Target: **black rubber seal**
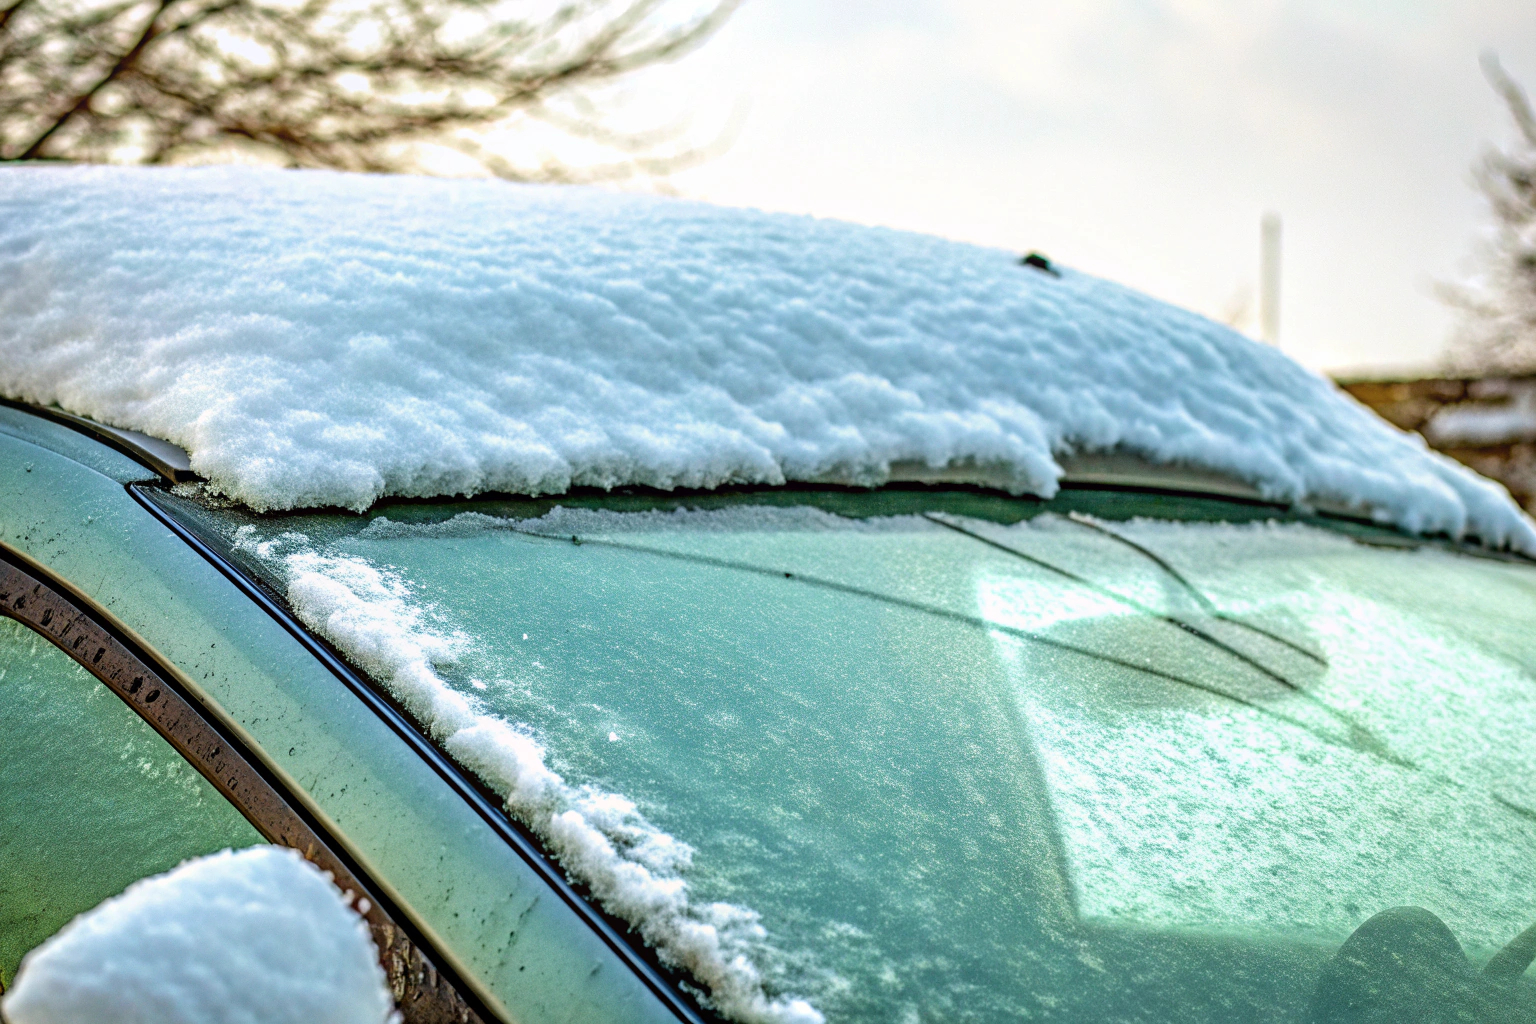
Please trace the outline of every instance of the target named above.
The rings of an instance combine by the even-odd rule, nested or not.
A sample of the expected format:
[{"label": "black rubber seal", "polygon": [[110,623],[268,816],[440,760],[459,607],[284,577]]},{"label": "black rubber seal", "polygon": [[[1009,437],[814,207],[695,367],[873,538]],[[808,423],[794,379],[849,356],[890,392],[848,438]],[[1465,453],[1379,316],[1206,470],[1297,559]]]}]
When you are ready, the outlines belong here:
[{"label": "black rubber seal", "polygon": [[[297,850],[318,867],[330,871],[336,885],[365,895],[373,906],[360,911],[383,958],[386,974],[404,1000],[399,1007],[407,1024],[443,1024],[469,1019],[487,1024],[498,1020],[378,885],[249,746],[179,682],[172,667],[124,633],[96,604],[38,562],[0,542],[0,613],[41,635],[100,681],[161,736],[270,842]],[[410,945],[399,944],[401,934]]]},{"label": "black rubber seal", "polygon": [[151,489],[130,483],[125,487],[140,505],[211,564],[291,634],[310,653],[324,665],[409,746],[517,852],[523,859],[681,1021],[691,1024],[719,1024],[720,1018],[700,1005],[668,978],[653,952],[627,937],[634,934],[623,921],[609,916],[587,901],[532,835],[502,810],[497,795],[450,760],[393,700],[376,689],[367,677],[353,669],[331,645],[313,634],[292,615],[277,597],[154,502]]}]

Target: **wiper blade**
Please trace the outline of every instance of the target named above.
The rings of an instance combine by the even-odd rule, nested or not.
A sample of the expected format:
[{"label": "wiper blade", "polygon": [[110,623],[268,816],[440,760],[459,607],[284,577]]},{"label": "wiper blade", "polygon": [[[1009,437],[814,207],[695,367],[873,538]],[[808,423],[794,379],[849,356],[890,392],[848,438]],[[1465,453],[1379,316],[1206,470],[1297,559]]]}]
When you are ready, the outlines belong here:
[{"label": "wiper blade", "polygon": [[556,535],[509,525],[509,531],[531,538],[581,546],[588,545],[739,571],[828,590],[879,602],[1062,651],[1153,677],[1221,698],[1302,730],[1328,744],[1362,753],[1399,767],[1418,771],[1417,766],[1389,750],[1367,731],[1344,718],[1341,722],[1349,728],[1347,740],[1304,720],[1281,713],[1261,703],[1211,685],[1144,664],[980,617],[806,574],[783,571],[739,561],[576,535]]},{"label": "wiper blade", "polygon": [[1396,754],[1369,730],[1342,711],[1306,691],[1294,682],[1243,652],[1194,625],[1172,616],[1164,614],[1081,575],[997,541],[930,513],[923,513],[923,517],[932,522],[1063,577],[1134,610],[1182,630],[1250,667],[1311,703],[1348,729],[1353,749],[1367,750],[1391,763],[1412,767],[1410,762]]},{"label": "wiper blade", "polygon": [[1210,617],[1253,632],[1290,649],[1324,667],[1330,665],[1326,658],[1288,638],[1220,611],[1206,595],[1164,559],[1150,549],[1078,512],[1071,512],[1068,516],[1070,521],[1108,537],[1146,557],[1160,568],[1190,595]]},{"label": "wiper blade", "polygon": [[1083,576],[980,534],[932,513],[924,513],[922,518],[1061,576],[1142,614],[1164,622],[1182,630],[1247,665],[1285,688],[1298,692],[1302,689],[1288,678],[1247,654],[1194,625],[1176,617],[1165,614]]}]

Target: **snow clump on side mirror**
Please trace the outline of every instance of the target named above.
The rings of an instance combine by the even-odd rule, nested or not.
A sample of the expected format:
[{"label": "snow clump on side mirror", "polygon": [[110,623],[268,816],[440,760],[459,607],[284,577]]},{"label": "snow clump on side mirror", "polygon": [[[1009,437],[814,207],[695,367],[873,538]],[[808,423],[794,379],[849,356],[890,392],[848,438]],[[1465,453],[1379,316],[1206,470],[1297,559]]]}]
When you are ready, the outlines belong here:
[{"label": "snow clump on side mirror", "polygon": [[327,877],[293,850],[260,845],[237,852],[226,851],[187,862],[169,872],[140,881],[72,921],[23,960],[14,985],[1,1004],[8,1024],[343,1024],[392,1024],[398,1020],[368,928]]}]

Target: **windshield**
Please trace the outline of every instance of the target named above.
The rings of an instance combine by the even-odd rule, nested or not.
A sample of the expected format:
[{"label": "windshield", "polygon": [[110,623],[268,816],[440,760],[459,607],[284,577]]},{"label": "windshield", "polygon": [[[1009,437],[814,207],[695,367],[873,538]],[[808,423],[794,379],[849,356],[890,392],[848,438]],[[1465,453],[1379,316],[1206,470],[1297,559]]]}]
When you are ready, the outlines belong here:
[{"label": "windshield", "polygon": [[1169,519],[1189,508],[1152,496],[1097,497],[1094,516],[1068,506],[917,492],[896,499],[879,493],[818,502],[794,493],[714,501],[710,508],[556,508],[533,502],[400,505],[365,516],[254,517],[169,501],[283,593],[297,614],[391,692],[458,759],[505,795],[510,808],[609,912],[626,920],[719,1011],[738,1020],[1368,1020],[1329,1009],[1392,999],[1474,1006],[1472,1019],[1505,1020],[1506,1007],[1536,1007],[1536,994],[1510,982],[1530,959],[1506,953],[1497,980],[1476,973],[1536,916],[1536,572],[1363,528],[1353,535],[1208,502],[1206,522]]}]

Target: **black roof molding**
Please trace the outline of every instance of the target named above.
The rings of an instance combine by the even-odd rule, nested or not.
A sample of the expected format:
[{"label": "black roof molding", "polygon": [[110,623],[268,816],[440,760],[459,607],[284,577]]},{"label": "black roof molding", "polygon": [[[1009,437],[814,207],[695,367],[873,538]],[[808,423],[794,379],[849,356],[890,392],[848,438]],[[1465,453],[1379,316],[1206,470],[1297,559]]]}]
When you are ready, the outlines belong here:
[{"label": "black roof molding", "polygon": [[[1252,484],[1220,472],[1185,464],[1159,464],[1134,452],[1115,451],[1061,456],[1062,485],[1137,489],[1186,493],[1285,507],[1293,504],[1266,496]],[[109,426],[60,409],[0,398],[1,403],[57,422],[86,434],[139,462],[171,484],[203,479],[191,469],[188,452],[173,443],[133,430]],[[964,464],[933,468],[915,460],[892,463],[888,483],[961,484],[1010,491],[1016,483],[1001,466]],[[1311,499],[1304,503],[1312,510],[1346,518],[1364,519],[1369,513],[1336,501]],[[834,471],[809,482],[859,487],[863,482]]]},{"label": "black roof molding", "polygon": [[[1199,495],[1286,508],[1297,503],[1264,495],[1255,485],[1225,473],[1185,463],[1159,463],[1137,453],[1117,450],[1057,456],[1064,472],[1059,483],[1064,487],[1099,487]],[[931,484],[966,484],[1010,492],[1018,485],[1002,466],[965,464],[934,468],[918,462],[894,462],[890,468],[889,481]],[[1344,518],[1367,519],[1369,511],[1325,498],[1308,500],[1303,504],[1310,510]]]},{"label": "black roof molding", "polygon": [[48,407],[0,398],[0,403],[40,416],[81,432],[135,460],[156,473],[169,483],[189,482],[201,479],[191,468],[189,455],[184,449],[172,443],[135,430],[110,426],[63,410],[55,406]]}]

